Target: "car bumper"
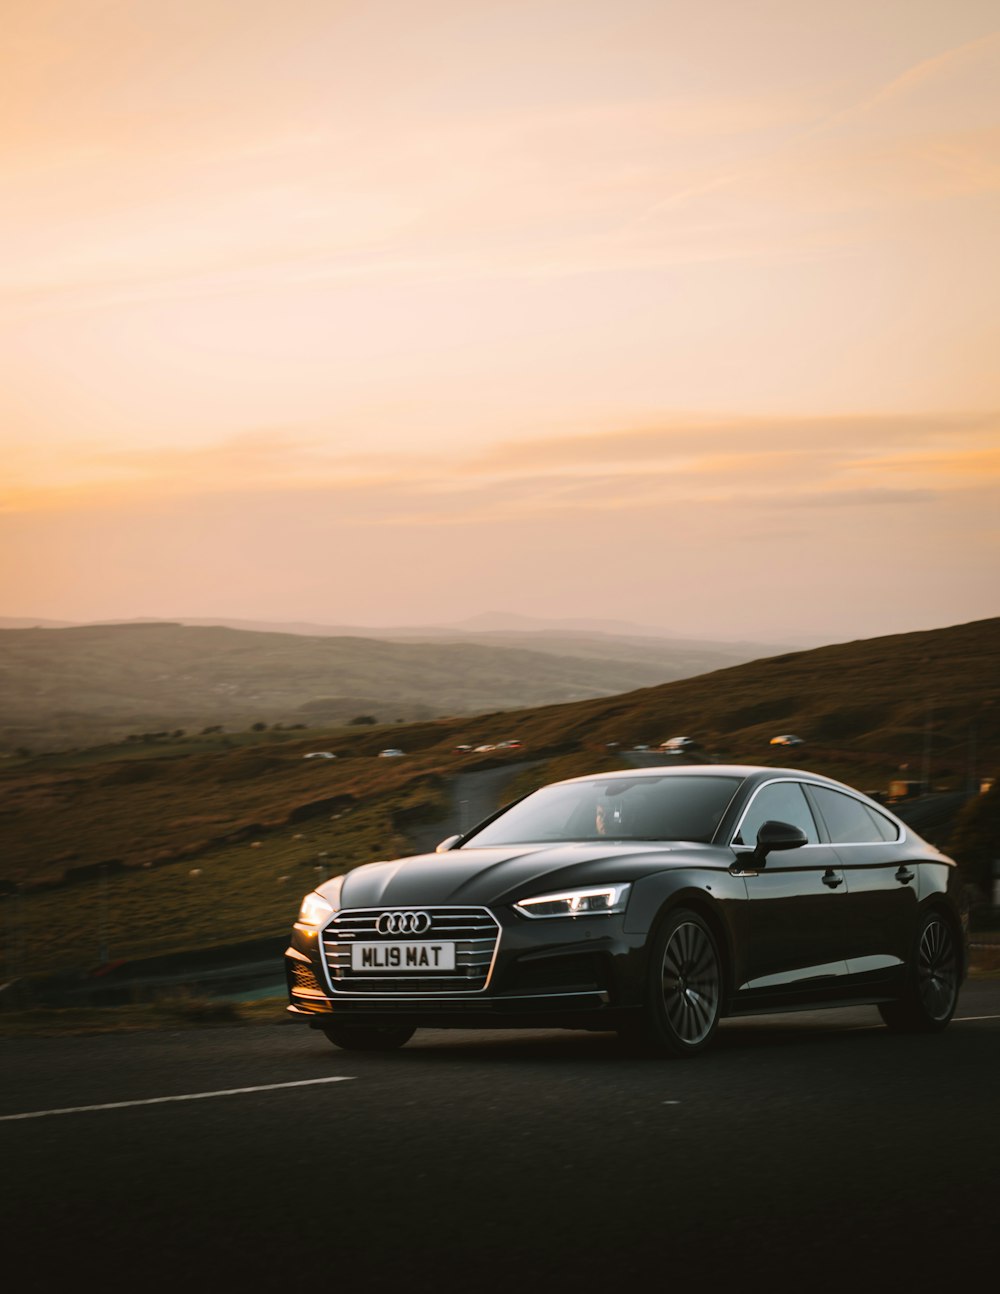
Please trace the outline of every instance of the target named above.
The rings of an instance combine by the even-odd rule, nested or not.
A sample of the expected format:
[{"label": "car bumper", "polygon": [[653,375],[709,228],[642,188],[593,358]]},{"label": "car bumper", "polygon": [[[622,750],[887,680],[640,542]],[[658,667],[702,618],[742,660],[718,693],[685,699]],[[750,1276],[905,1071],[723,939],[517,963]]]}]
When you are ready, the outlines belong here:
[{"label": "car bumper", "polygon": [[296,929],[285,958],[290,1013],[320,1027],[334,1019],[363,1026],[402,1023],[419,1027],[543,1027],[612,1028],[639,1007],[644,971],[641,936],[625,934],[620,915],[544,920],[527,920],[490,911],[499,926],[499,938],[486,986],[474,991],[408,992],[395,981],[392,992],[369,988],[362,993],[331,976],[320,937]]}]

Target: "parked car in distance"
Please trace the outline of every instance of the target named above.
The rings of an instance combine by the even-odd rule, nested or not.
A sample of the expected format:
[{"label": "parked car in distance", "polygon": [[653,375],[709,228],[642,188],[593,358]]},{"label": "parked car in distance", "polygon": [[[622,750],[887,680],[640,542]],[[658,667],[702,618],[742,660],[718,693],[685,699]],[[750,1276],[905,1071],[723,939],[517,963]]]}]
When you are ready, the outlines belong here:
[{"label": "parked car in distance", "polygon": [[470,744],[458,744],[453,749],[453,753],[467,753],[473,751],[474,747]]},{"label": "parked car in distance", "polygon": [[798,746],[804,744],[803,739],[793,734],[782,734],[770,738],[770,745],[788,747]]},{"label": "parked car in distance", "polygon": [[336,755],[332,752],[326,751],[314,751],[306,753],[301,757],[304,759],[336,759]]},{"label": "parked car in distance", "polygon": [[696,747],[697,743],[693,738],[684,736],[675,736],[665,741],[661,744],[660,749],[665,751],[678,752]]},{"label": "parked car in distance", "polygon": [[522,742],[518,740],[505,740],[497,743],[497,749],[508,749],[513,750],[522,748]]},{"label": "parked car in distance", "polygon": [[483,753],[492,751],[497,748],[494,744],[486,743],[477,746],[474,748],[476,753]]},{"label": "parked car in distance", "polygon": [[923,780],[901,779],[892,779],[889,783],[886,799],[888,803],[895,803],[920,797],[929,789]]},{"label": "parked car in distance", "polygon": [[387,748],[379,751],[379,758],[391,758],[403,756],[405,752],[403,750],[396,748]]},{"label": "parked car in distance", "polygon": [[303,899],[285,956],[290,1012],[345,1049],[386,1050],[403,1046],[418,1028],[534,1027],[616,1030],[630,1044],[671,1056],[692,1057],[710,1044],[723,1017],[849,1005],[874,1005],[892,1031],[939,1033],[952,1017],[967,967],[967,945],[960,909],[961,880],[956,864],[884,807],[847,785],[805,770],[736,765],[685,765],[615,771],[548,784],[423,856],[359,866],[321,884]]}]

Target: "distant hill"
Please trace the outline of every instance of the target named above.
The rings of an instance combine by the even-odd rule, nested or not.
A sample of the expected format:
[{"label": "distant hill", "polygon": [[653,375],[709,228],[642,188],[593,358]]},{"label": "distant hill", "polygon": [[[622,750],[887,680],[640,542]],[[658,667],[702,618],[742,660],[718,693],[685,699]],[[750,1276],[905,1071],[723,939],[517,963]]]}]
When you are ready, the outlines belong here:
[{"label": "distant hill", "polygon": [[47,629],[73,627],[76,622],[23,617],[0,617],[0,630],[13,629],[43,628]]},{"label": "distant hill", "polygon": [[[886,789],[892,778],[919,779],[926,772],[932,785],[960,799],[986,775],[997,776],[1000,753],[1000,618],[950,628],[867,640],[778,656],[612,697],[384,727],[356,726],[313,731],[167,736],[75,753],[0,761],[0,879],[51,879],[110,860],[125,868],[195,858],[249,839],[272,840],[315,861],[317,850],[362,862],[366,849],[406,851],[404,838],[357,836],[363,808],[388,794],[396,829],[446,795],[450,774],[528,757],[535,780],[623,766],[642,758],[672,763],[670,755],[639,757],[630,748],[688,734],[700,743],[694,759],[810,768],[865,789]],[[186,637],[176,625],[126,631],[151,636],[146,671],[131,680],[145,688],[149,671],[165,667]],[[121,664],[117,639],[89,630],[74,655],[104,661],[102,677]],[[251,651],[236,631],[217,630],[211,642],[216,655],[228,644],[230,679],[238,678],[239,650]],[[521,750],[458,754],[455,746],[518,740]],[[791,750],[769,745],[771,735],[793,731],[806,743]],[[406,751],[404,760],[378,760],[378,750],[391,745]],[[337,760],[304,761],[305,752],[332,748]],[[310,846],[292,844],[310,822]],[[347,828],[340,820],[347,805],[357,811]],[[274,662],[279,672],[286,658],[278,642]],[[176,676],[163,680],[175,696]],[[365,644],[365,651],[383,651],[386,645]]]},{"label": "distant hill", "polygon": [[97,621],[72,621],[0,616],[0,630],[15,628],[58,628],[118,624],[172,623],[185,625],[226,627],[258,632],[285,633],[318,637],[356,637],[426,641],[444,638],[453,641],[479,640],[498,634],[515,634],[540,638],[572,636],[592,637],[604,641],[656,640],[715,650],[744,659],[750,659],[801,644],[801,640],[784,644],[694,638],[668,629],[622,621],[582,617],[570,618],[531,617],[504,612],[488,612],[451,623],[379,626],[307,621],[282,621],[225,617],[194,617],[183,615],[105,619]]},{"label": "distant hill", "polygon": [[692,662],[697,663],[691,673],[780,653],[803,644],[692,638],[664,630],[617,621],[578,619],[547,619],[492,612],[452,624],[393,626],[326,625],[312,622],[279,622],[177,617],[171,622],[188,625],[219,626],[258,632],[289,633],[317,637],[361,637],[379,640],[417,642],[458,642],[483,645],[517,646],[529,650],[615,660],[638,660],[658,662],[665,656],[684,663],[685,677]]},{"label": "distant hill", "polygon": [[515,632],[407,640],[302,635],[152,621],[62,628],[12,628],[0,632],[0,750],[52,750],[91,744],[145,730],[283,724],[343,723],[364,713],[391,722],[574,701],[685,677],[753,656],[754,645],[711,644],[663,639],[622,639],[583,633]]},{"label": "distant hill", "polygon": [[594,633],[632,638],[641,637],[671,638],[676,636],[668,631],[649,626],[615,620],[583,617],[552,619],[533,617],[504,612],[488,612],[459,621],[454,627],[468,632],[519,632]]}]

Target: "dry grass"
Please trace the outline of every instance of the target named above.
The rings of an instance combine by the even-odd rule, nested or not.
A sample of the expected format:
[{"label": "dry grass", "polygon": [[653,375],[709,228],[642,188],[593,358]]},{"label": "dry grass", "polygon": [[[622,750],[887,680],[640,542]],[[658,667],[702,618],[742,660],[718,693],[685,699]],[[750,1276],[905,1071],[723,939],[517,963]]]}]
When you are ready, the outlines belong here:
[{"label": "dry grass", "polygon": [[6,898],[3,908],[7,924],[7,965],[14,977],[93,969],[105,951],[110,960],[141,958],[281,934],[291,928],[302,896],[321,881],[363,862],[408,852],[406,837],[394,826],[394,815],[430,805],[412,788],[351,810],[265,832],[254,838],[214,847],[175,865],[114,871],[72,885],[41,889]]},{"label": "dry grass", "polygon": [[970,948],[970,968],[969,975],[970,979],[989,979],[1000,978],[1000,943],[991,945],[982,945]]},{"label": "dry grass", "polygon": [[285,1010],[287,1000],[274,998],[244,1003],[234,1003],[176,991],[155,1002],[103,1007],[59,1008],[35,1008],[0,1012],[0,1037],[45,1037],[270,1024],[294,1023]]}]

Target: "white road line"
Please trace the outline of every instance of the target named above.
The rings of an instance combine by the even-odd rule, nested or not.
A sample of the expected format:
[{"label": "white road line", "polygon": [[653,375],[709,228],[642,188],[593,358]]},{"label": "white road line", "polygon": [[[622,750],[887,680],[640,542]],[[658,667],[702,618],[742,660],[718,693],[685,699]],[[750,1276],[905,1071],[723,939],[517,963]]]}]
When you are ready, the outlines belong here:
[{"label": "white road line", "polygon": [[[1000,1014],[996,1015],[985,1015],[973,1017],[952,1017],[950,1024],[952,1025],[965,1022],[973,1022],[1000,1019]],[[886,1027],[881,1023],[876,1023],[865,1026],[858,1026],[844,1031],[862,1031],[872,1029],[881,1029]]]},{"label": "white road line", "polygon": [[83,1106],[59,1108],[9,1115],[0,1116],[0,1122],[38,1118],[76,1113],[118,1109],[172,1102],[198,1100],[329,1083],[351,1080],[355,1076],[336,1076],[322,1078],[214,1091]]},{"label": "white road line", "polygon": [[[950,1024],[952,1025],[965,1022],[973,1022],[1000,1019],[1000,1015],[985,1015],[973,1017],[952,1017]],[[884,1023],[874,1023],[874,1024],[862,1026],[855,1026],[844,1030],[846,1031],[861,1031],[879,1029],[885,1029]]]}]

